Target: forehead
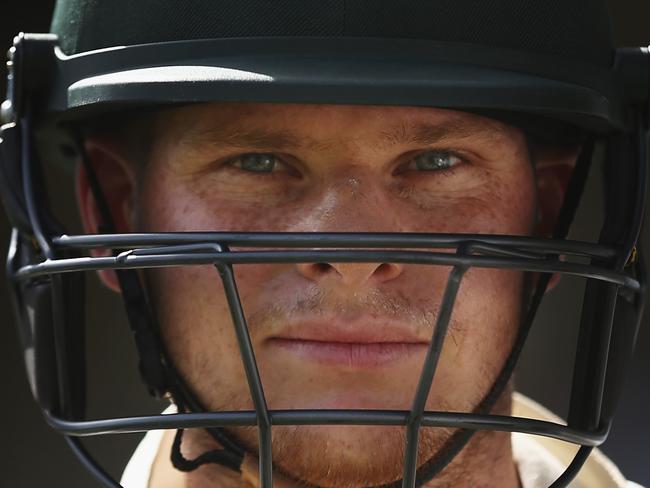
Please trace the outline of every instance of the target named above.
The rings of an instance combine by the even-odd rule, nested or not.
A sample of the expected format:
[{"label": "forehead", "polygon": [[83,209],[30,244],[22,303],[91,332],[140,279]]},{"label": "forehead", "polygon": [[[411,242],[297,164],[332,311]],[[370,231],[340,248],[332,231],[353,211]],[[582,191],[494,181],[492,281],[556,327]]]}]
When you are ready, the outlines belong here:
[{"label": "forehead", "polygon": [[470,139],[496,143],[506,140],[520,140],[521,131],[498,121],[472,113],[443,109],[419,107],[253,103],[213,103],[193,105],[165,110],[155,116],[156,133],[161,136],[173,130],[174,140],[193,145],[206,143],[239,146],[312,146],[319,148],[345,140],[364,141],[383,145],[418,144],[430,144],[447,140]]}]

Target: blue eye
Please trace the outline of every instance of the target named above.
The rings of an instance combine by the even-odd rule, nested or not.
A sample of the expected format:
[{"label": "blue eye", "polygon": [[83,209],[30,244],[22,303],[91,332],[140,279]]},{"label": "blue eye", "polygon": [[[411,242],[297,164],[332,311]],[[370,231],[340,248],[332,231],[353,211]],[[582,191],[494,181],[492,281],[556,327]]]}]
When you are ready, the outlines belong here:
[{"label": "blue eye", "polygon": [[445,151],[428,151],[415,157],[413,161],[417,169],[423,171],[434,171],[447,169],[462,163],[462,159],[452,153]]},{"label": "blue eye", "polygon": [[253,153],[242,155],[231,161],[231,164],[245,171],[264,173],[269,173],[275,170],[280,163],[278,159],[275,155],[266,153]]}]

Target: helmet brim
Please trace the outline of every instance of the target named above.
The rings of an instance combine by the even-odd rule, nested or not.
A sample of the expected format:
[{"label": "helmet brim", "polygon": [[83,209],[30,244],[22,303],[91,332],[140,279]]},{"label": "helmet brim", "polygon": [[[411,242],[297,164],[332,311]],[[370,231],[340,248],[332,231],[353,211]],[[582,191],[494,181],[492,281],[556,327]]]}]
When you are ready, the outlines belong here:
[{"label": "helmet brim", "polygon": [[95,116],[103,112],[146,106],[211,102],[318,103],[434,107],[475,111],[527,114],[563,122],[594,132],[607,132],[624,127],[623,103],[616,87],[614,72],[543,56],[516,51],[458,44],[392,39],[247,38],[186,41],[111,48],[67,57],[57,48],[57,76],[50,88],[46,104],[48,111],[63,114],[68,119]]}]

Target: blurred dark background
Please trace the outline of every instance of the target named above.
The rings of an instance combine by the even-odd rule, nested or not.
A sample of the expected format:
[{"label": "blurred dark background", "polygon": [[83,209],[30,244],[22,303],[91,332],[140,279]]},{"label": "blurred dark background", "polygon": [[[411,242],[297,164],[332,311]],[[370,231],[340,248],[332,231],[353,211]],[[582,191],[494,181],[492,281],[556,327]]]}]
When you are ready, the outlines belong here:
[{"label": "blurred dark background", "polygon": [[[60,436],[46,426],[28,388],[5,283],[0,280],[0,291],[0,425],[3,441],[0,451],[0,487],[63,486],[72,488],[98,486],[73,456]],[[90,331],[88,339],[90,380],[89,400],[91,413],[97,417],[157,412],[163,407],[149,398],[140,384],[130,338],[119,299],[99,286],[95,278],[89,276],[88,318]],[[573,348],[574,331],[568,324],[575,323],[579,314],[582,283],[568,279],[563,281],[549,297],[535,328],[518,373],[518,388],[564,415],[569,376],[567,362]],[[650,486],[650,424],[648,417],[650,406],[650,314],[646,315],[639,338],[638,347],[611,436],[603,448],[628,478]],[[14,35],[20,31],[47,32],[54,1],[48,0],[26,0],[10,2],[3,0],[4,8],[0,15],[0,47],[8,48]],[[650,44],[650,2],[646,0],[611,0],[614,27],[618,45],[637,46]],[[140,437],[136,435],[91,439],[89,445],[114,475],[118,476]],[[56,190],[54,204],[64,216],[70,232],[78,230],[71,174],[55,172],[52,176]],[[601,204],[596,196],[590,196],[579,212],[579,224],[572,234],[577,238],[594,238],[598,229],[591,210]],[[4,216],[0,211],[0,255],[5,255],[10,230]],[[597,191],[598,179],[593,177],[589,187]],[[3,78],[0,82],[0,93],[5,93]],[[650,249],[645,245],[646,257]]]}]

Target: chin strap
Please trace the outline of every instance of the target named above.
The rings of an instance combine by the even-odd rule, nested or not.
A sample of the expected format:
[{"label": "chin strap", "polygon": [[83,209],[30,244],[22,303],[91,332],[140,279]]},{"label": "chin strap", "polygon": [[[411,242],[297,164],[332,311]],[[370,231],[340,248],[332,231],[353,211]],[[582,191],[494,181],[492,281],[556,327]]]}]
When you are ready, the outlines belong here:
[{"label": "chin strap", "polygon": [[[207,452],[192,460],[185,458],[181,452],[181,448],[184,429],[178,429],[173,444],[170,458],[174,467],[183,472],[190,472],[205,464],[218,464],[240,473],[243,460],[248,451],[240,443],[232,438],[223,428],[216,427],[204,429],[214,440],[221,447]],[[166,363],[168,390],[179,412],[203,412],[207,411],[187,386],[187,384],[172,365],[171,361],[167,360]]]},{"label": "chin strap", "polygon": [[179,429],[176,433],[172,446],[171,457],[171,461],[174,467],[180,471],[185,472],[190,472],[205,464],[217,464],[228,468],[237,472],[241,471],[243,457],[229,450],[224,449],[214,450],[206,452],[194,459],[188,459],[184,457],[181,451],[181,445],[184,432],[184,429]]}]

